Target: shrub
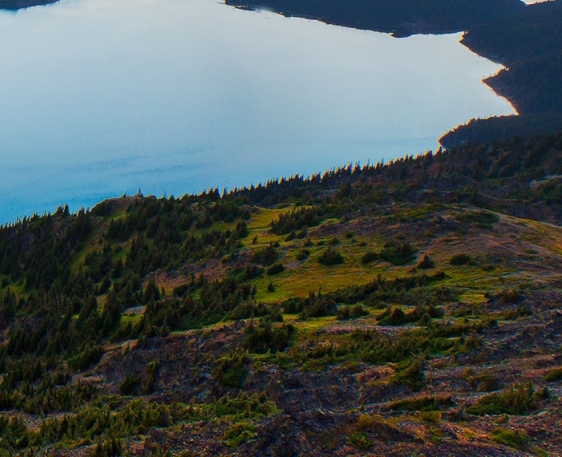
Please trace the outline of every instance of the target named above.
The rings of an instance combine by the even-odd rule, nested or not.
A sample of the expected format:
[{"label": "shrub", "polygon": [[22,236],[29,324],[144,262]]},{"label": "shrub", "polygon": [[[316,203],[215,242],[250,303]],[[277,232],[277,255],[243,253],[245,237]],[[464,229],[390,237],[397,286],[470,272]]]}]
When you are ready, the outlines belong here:
[{"label": "shrub", "polygon": [[390,382],[396,385],[405,385],[416,391],[421,389],[425,384],[425,374],[424,374],[422,361],[420,358],[416,358],[411,362],[407,360],[398,364],[395,374],[391,377]]},{"label": "shrub", "polygon": [[271,276],[276,275],[282,273],[285,269],[284,265],[280,263],[277,263],[268,268],[266,272],[268,276]]},{"label": "shrub", "polygon": [[331,297],[323,296],[320,292],[317,296],[312,292],[304,302],[302,314],[303,319],[319,317],[323,317],[336,315],[338,310],[336,302]]},{"label": "shrub", "polygon": [[461,266],[466,264],[471,260],[471,256],[461,253],[459,254],[455,254],[450,260],[450,264],[453,266]]},{"label": "shrub", "polygon": [[156,379],[158,372],[158,365],[156,361],[154,361],[147,364],[146,371],[146,379],[143,385],[143,392],[146,394],[152,393],[154,391],[154,387]]},{"label": "shrub", "polygon": [[79,354],[69,359],[68,363],[70,367],[76,370],[83,370],[87,368],[91,365],[96,363],[100,360],[104,353],[104,351],[102,347],[98,345],[92,347],[88,344],[85,349]]},{"label": "shrub", "polygon": [[467,382],[474,388],[479,392],[486,392],[493,391],[499,389],[499,381],[495,376],[485,373],[479,375],[475,376],[467,376]]},{"label": "shrub", "polygon": [[558,367],[548,371],[543,379],[547,382],[558,381],[562,380],[562,367]]},{"label": "shrub", "polygon": [[296,233],[296,238],[298,239],[302,239],[307,237],[308,235],[308,230],[306,226],[300,230],[300,231]]},{"label": "shrub", "polygon": [[430,269],[435,267],[435,264],[433,260],[426,254],[425,254],[422,260],[418,263],[417,268],[422,269]]},{"label": "shrub", "polygon": [[361,258],[361,264],[365,265],[369,263],[374,261],[379,260],[380,256],[375,252],[371,251],[367,251]]},{"label": "shrub", "polygon": [[189,290],[189,285],[187,284],[183,284],[178,286],[173,289],[173,295],[179,297],[183,297]]},{"label": "shrub", "polygon": [[338,320],[347,320],[352,318],[351,313],[351,307],[347,306],[342,306],[340,307],[339,307],[336,315]]},{"label": "shrub", "polygon": [[502,314],[503,319],[508,320],[513,320],[524,317],[532,315],[533,313],[532,309],[528,306],[527,305],[523,306],[520,306],[515,310],[508,311]]},{"label": "shrub", "polygon": [[237,448],[242,444],[248,441],[257,437],[257,427],[252,424],[248,422],[243,422],[234,425],[226,431],[223,441],[226,446],[230,448]]},{"label": "shrub", "polygon": [[297,314],[303,311],[305,301],[299,298],[290,298],[281,303],[281,307],[284,313],[289,314]]},{"label": "shrub", "polygon": [[254,279],[262,276],[264,272],[264,269],[259,267],[259,266],[251,264],[247,264],[244,270],[243,279],[248,280]]},{"label": "shrub", "polygon": [[412,310],[406,313],[399,307],[388,307],[386,311],[380,316],[379,323],[381,325],[400,325],[408,323],[419,322],[423,325],[428,325],[431,318],[438,318],[443,316],[444,312],[440,309],[432,305],[426,307],[418,305]]},{"label": "shrub", "polygon": [[403,310],[399,307],[394,307],[390,312],[390,308],[382,315],[379,324],[382,325],[400,325],[407,322],[406,316]]},{"label": "shrub", "polygon": [[499,217],[495,214],[490,212],[479,210],[481,211],[467,212],[463,213],[456,216],[456,219],[461,222],[468,223],[474,222],[482,226],[488,226],[499,221]]},{"label": "shrub", "polygon": [[492,440],[499,443],[516,448],[520,448],[526,445],[529,441],[529,437],[525,431],[511,430],[507,429],[497,428],[492,433]]},{"label": "shrub", "polygon": [[241,351],[232,351],[219,358],[216,362],[216,366],[214,372],[214,376],[222,386],[238,388],[242,386],[244,380],[247,374],[247,369],[248,357],[246,353]]},{"label": "shrub", "polygon": [[122,443],[120,439],[115,438],[111,433],[110,436],[102,442],[98,437],[97,443],[90,455],[92,457],[114,457],[121,456],[123,451],[122,447]]},{"label": "shrub", "polygon": [[312,208],[301,208],[289,213],[280,214],[278,220],[271,222],[271,231],[278,235],[288,234],[294,230],[300,230],[306,227],[312,227],[317,225],[321,222],[322,210],[317,207]]},{"label": "shrub", "polygon": [[119,390],[122,395],[130,395],[135,393],[140,385],[141,381],[139,377],[134,375],[126,375],[119,384]]},{"label": "shrub", "polygon": [[510,288],[508,289],[503,291],[500,295],[500,301],[503,303],[517,303],[521,298],[521,294],[518,288]]},{"label": "shrub", "polygon": [[390,242],[385,244],[383,249],[380,254],[381,258],[397,266],[405,265],[413,261],[415,257],[415,250],[413,246],[409,243]]},{"label": "shrub", "polygon": [[307,259],[309,257],[310,253],[311,252],[306,249],[303,249],[298,253],[296,258],[297,258],[298,261],[303,261]]},{"label": "shrub", "polygon": [[341,253],[331,248],[327,248],[321,255],[318,260],[319,263],[328,266],[336,265],[344,263],[344,258]]},{"label": "shrub", "polygon": [[438,411],[424,411],[420,413],[420,419],[425,422],[428,423],[434,424],[438,424],[441,422],[442,418],[442,413]]},{"label": "shrub", "polygon": [[249,235],[249,233],[247,225],[245,221],[242,221],[238,222],[235,229],[237,234],[240,239],[245,238]]},{"label": "shrub", "polygon": [[368,450],[373,448],[374,444],[369,438],[366,432],[354,432],[349,436],[349,440],[351,444],[362,450]]},{"label": "shrub", "polygon": [[294,230],[290,232],[285,239],[286,243],[287,242],[294,240],[296,237],[296,233]]},{"label": "shrub", "polygon": [[361,305],[356,305],[352,307],[347,306],[343,306],[338,309],[337,316],[337,320],[346,320],[360,317],[368,315],[369,311],[365,307]]},{"label": "shrub", "polygon": [[270,320],[277,320],[279,313],[278,307],[271,305],[267,305],[263,303],[255,303],[252,301],[246,301],[237,306],[232,312],[226,315],[227,318],[234,320],[261,317],[266,317]]},{"label": "shrub", "polygon": [[414,398],[396,401],[389,403],[389,408],[393,410],[431,411],[437,411],[441,410],[443,406],[447,407],[452,405],[453,403],[450,396],[432,396],[425,395]]},{"label": "shrub", "polygon": [[478,415],[491,414],[502,414],[525,415],[537,408],[537,403],[540,398],[548,394],[546,391],[536,393],[532,383],[526,384],[519,384],[499,392],[481,398],[473,405],[467,408],[467,412]]},{"label": "shrub", "polygon": [[247,336],[243,344],[244,347],[254,353],[263,354],[269,351],[273,353],[285,350],[290,344],[296,328],[290,324],[286,324],[274,326],[269,323],[261,323],[257,325],[252,323],[246,331]]},{"label": "shrub", "polygon": [[255,252],[251,259],[251,262],[258,263],[266,266],[271,265],[278,259],[279,253],[273,244],[270,243],[268,246]]}]

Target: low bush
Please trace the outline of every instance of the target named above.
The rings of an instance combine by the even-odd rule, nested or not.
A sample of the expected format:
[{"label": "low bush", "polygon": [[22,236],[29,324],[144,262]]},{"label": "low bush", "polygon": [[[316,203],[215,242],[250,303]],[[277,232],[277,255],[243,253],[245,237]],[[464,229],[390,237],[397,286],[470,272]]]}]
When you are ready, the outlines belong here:
[{"label": "low bush", "polygon": [[399,307],[393,307],[389,306],[383,314],[379,318],[379,325],[400,325],[408,323],[420,322],[424,325],[428,325],[431,318],[438,318],[443,317],[444,313],[441,309],[431,305],[427,306],[417,306],[412,310],[406,313]]},{"label": "low bush", "polygon": [[421,389],[425,384],[425,374],[423,370],[423,364],[421,358],[416,358],[411,361],[407,360],[399,363],[394,374],[390,380],[391,384],[398,385],[404,385],[410,387],[412,390],[417,391]]},{"label": "low bush", "polygon": [[337,315],[338,309],[336,302],[330,296],[325,296],[320,293],[316,295],[312,292],[304,302],[301,317],[304,319],[322,317]]},{"label": "low bush", "polygon": [[390,242],[385,244],[383,249],[380,254],[381,258],[397,266],[405,265],[412,262],[415,258],[415,254],[416,250],[410,243]]},{"label": "low bush", "polygon": [[276,275],[281,273],[286,270],[285,269],[284,265],[280,263],[277,263],[268,268],[266,272],[268,276],[271,276]]},{"label": "low bush", "polygon": [[562,380],[562,367],[558,367],[550,370],[547,372],[544,378],[545,381],[548,382],[558,381]]},{"label": "low bush", "polygon": [[479,392],[488,392],[498,390],[500,386],[498,380],[495,376],[485,373],[475,376],[467,376],[467,382],[475,389]]},{"label": "low bush", "polygon": [[450,396],[434,396],[425,395],[414,398],[400,400],[389,403],[389,408],[393,410],[429,411],[439,411],[444,407],[452,406],[453,403]]},{"label": "low bush", "polygon": [[344,262],[344,258],[341,253],[331,248],[328,248],[322,253],[318,259],[318,263],[328,266],[343,264]]},{"label": "low bush", "polygon": [[359,304],[351,307],[347,306],[343,306],[338,309],[337,316],[337,320],[346,320],[360,317],[368,315],[369,311],[363,306]]},{"label": "low bush", "polygon": [[331,240],[329,240],[327,244],[330,246],[340,245],[340,242],[338,238],[334,236]]},{"label": "low bush", "polygon": [[238,447],[242,444],[248,441],[257,437],[258,435],[256,426],[248,422],[243,422],[232,425],[232,427],[228,429],[224,436],[223,443],[228,447],[232,449]]},{"label": "low bush", "polygon": [[297,258],[298,261],[303,261],[307,259],[310,255],[310,251],[306,250],[308,249],[303,249],[298,253],[296,258]]},{"label": "low bush", "polygon": [[246,332],[247,336],[242,345],[251,352],[256,353],[263,354],[267,352],[275,353],[280,351],[284,351],[290,344],[295,332],[295,326],[288,324],[278,325],[274,326],[270,323],[262,322],[258,324],[251,323]]},{"label": "low bush", "polygon": [[499,221],[499,217],[495,214],[487,211],[483,211],[479,211],[469,212],[465,212],[456,216],[456,219],[461,222],[468,223],[476,223],[482,226],[488,226]]},{"label": "low bush", "polygon": [[378,253],[371,251],[367,251],[361,258],[361,264],[366,265],[372,262],[380,259],[380,257]]},{"label": "low bush", "polygon": [[425,254],[422,260],[418,263],[417,268],[422,269],[430,269],[435,267],[435,262],[426,254]]},{"label": "low bush", "polygon": [[510,288],[508,289],[503,291],[500,295],[500,301],[503,303],[516,303],[522,298],[521,293],[518,288]]},{"label": "low bush", "polygon": [[520,448],[526,445],[529,441],[529,437],[525,431],[513,430],[506,429],[500,428],[496,428],[492,433],[492,440],[501,444],[516,448]]},{"label": "low bush", "polygon": [[269,244],[268,246],[255,252],[251,258],[251,262],[257,263],[261,264],[265,266],[271,265],[279,258],[279,253],[274,244]]},{"label": "low bush", "polygon": [[238,388],[242,386],[243,382],[247,375],[247,366],[249,359],[246,353],[242,351],[230,351],[230,352],[219,358],[216,362],[214,373],[215,377],[222,386],[229,387]]},{"label": "low bush", "polygon": [[140,377],[133,375],[126,375],[119,384],[119,390],[122,395],[131,395],[136,393],[141,383]]},{"label": "low bush", "polygon": [[466,264],[471,260],[471,256],[461,253],[460,254],[456,254],[452,256],[450,260],[450,264],[453,266],[461,266]]},{"label": "low bush", "polygon": [[88,344],[83,351],[79,354],[69,359],[68,363],[71,368],[81,371],[87,369],[90,365],[98,363],[104,353],[104,351],[102,347],[98,345],[92,347]]},{"label": "low bush", "polygon": [[369,450],[374,447],[374,443],[370,439],[366,432],[354,432],[348,436],[350,443],[356,447],[361,450]]},{"label": "low bush", "polygon": [[264,273],[264,269],[256,265],[252,264],[247,264],[245,268],[241,279],[245,280],[249,280],[261,277]]},{"label": "low bush", "polygon": [[471,414],[481,415],[488,414],[501,414],[524,415],[528,414],[532,411],[537,409],[539,400],[548,396],[548,392],[544,389],[536,393],[533,383],[526,384],[518,384],[512,387],[499,392],[481,398],[473,405],[467,408],[467,412]]}]

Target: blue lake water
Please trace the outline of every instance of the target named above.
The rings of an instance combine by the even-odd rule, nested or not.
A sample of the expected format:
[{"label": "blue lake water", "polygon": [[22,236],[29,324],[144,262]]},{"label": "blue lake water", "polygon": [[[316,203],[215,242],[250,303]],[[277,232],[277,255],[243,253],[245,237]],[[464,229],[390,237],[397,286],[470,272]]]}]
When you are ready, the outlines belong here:
[{"label": "blue lake water", "polygon": [[73,211],[94,204],[107,197],[130,193],[181,195],[217,186],[231,188],[298,173],[304,175],[352,162],[375,162],[436,149],[440,134],[471,118],[514,113],[513,108],[480,81],[500,68],[459,45],[460,34],[396,39],[384,34],[325,25],[319,22],[237,10],[213,0],[65,0],[53,5],[0,14],[0,223],[10,222],[23,215],[55,210],[58,205],[68,203]]}]

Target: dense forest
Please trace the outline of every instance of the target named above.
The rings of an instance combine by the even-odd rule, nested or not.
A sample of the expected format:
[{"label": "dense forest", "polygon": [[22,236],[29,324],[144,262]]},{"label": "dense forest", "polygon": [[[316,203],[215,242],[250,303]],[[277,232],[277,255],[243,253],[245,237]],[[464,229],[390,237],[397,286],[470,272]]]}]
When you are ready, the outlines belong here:
[{"label": "dense forest", "polygon": [[562,114],[530,114],[526,115],[498,116],[485,119],[472,119],[467,124],[461,125],[447,133],[439,139],[440,144],[447,148],[477,141],[490,142],[500,138],[509,138],[519,135],[528,137],[541,134],[545,134],[562,130]]},{"label": "dense forest", "polygon": [[560,26],[562,22],[562,2],[547,2],[528,6],[524,14],[502,19],[497,24],[477,27],[464,35],[463,43],[479,54],[501,63],[508,68],[486,81],[497,93],[511,100],[520,115],[553,114],[562,114],[562,81],[560,69],[562,65],[562,34]]},{"label": "dense forest", "polygon": [[[32,216],[0,228],[0,455],[115,455],[335,455],[378,450],[406,455],[423,450],[428,455],[513,455],[535,449],[562,450],[562,441],[547,434],[559,430],[559,400],[562,357],[558,318],[562,256],[562,133],[458,147],[376,165],[350,165],[308,177],[296,176],[222,193],[215,189],[178,198],[124,196],[72,214],[63,206],[52,215]],[[522,423],[534,411],[546,411],[539,420],[542,433]],[[482,438],[466,445],[460,429],[469,427]],[[533,367],[524,384],[517,376]]]},{"label": "dense forest", "polygon": [[468,30],[477,25],[509,15],[522,12],[526,7],[518,0],[427,0],[423,1],[407,0],[396,0],[391,2],[380,0],[366,2],[362,0],[338,1],[300,0],[226,0],[226,4],[251,9],[267,8],[287,16],[296,16],[320,20],[326,23],[349,27],[392,33],[397,36],[407,36],[419,33],[448,33]]},{"label": "dense forest", "polygon": [[44,5],[57,2],[59,0],[0,0],[0,9],[11,10],[16,10],[24,8],[32,7],[33,6]]},{"label": "dense forest", "polygon": [[509,137],[516,132],[526,134],[544,133],[562,128],[562,34],[560,25],[562,21],[562,1],[551,1],[527,6],[522,14],[502,17],[493,23],[481,25],[471,29],[464,35],[462,43],[477,53],[505,66],[507,68],[485,81],[494,91],[511,102],[519,114],[518,119],[492,120],[485,127],[483,122],[469,124],[453,134],[447,135],[440,141],[447,147],[460,141],[489,140],[488,132],[493,131],[496,139]]}]

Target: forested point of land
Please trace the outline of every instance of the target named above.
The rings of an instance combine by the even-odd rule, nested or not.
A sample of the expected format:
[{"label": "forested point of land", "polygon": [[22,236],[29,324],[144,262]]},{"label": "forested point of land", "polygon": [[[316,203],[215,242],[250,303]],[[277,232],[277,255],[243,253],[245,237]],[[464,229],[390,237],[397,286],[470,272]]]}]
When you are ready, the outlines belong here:
[{"label": "forested point of land", "polygon": [[0,0],[0,10],[4,9],[5,10],[12,10],[14,11],[19,9],[26,8],[34,6],[45,5],[52,3],[55,3],[59,0]]},{"label": "forested point of land", "polygon": [[439,139],[440,144],[446,148],[469,143],[481,142],[491,142],[500,138],[510,138],[519,135],[525,137],[530,137],[535,135],[544,134],[551,132],[562,131],[562,114],[530,114],[528,115],[498,116],[485,119],[473,119],[466,124],[460,126],[449,132]]},{"label": "forested point of land", "polygon": [[507,138],[516,133],[523,134],[535,134],[562,129],[562,26],[562,1],[551,1],[527,6],[522,14],[507,16],[493,23],[481,25],[470,30],[464,35],[462,43],[478,54],[504,65],[507,68],[485,81],[495,92],[509,100],[518,112],[519,118],[495,119],[471,123],[444,137],[442,145],[462,144],[458,141],[487,141],[491,138]]},{"label": "forested point of land", "polygon": [[226,0],[226,4],[234,6],[252,9],[266,8],[287,16],[295,16],[319,20],[330,24],[395,34],[397,36],[407,36],[420,33],[432,34],[464,31],[482,23],[499,19],[507,15],[523,12],[526,6],[518,0],[427,0],[423,1],[409,0],[397,0],[390,2],[383,0],[375,0],[367,2],[363,0],[337,1],[305,0]]},{"label": "forested point of land", "polygon": [[108,200],[74,214],[62,206],[53,214],[31,216],[0,228],[0,456],[23,455],[93,456],[342,455],[377,453],[387,455],[556,455],[562,453],[562,304],[562,133],[468,145],[373,165],[349,165],[309,177],[295,176],[229,192],[212,189],[197,195],[157,198],[140,194]]}]

